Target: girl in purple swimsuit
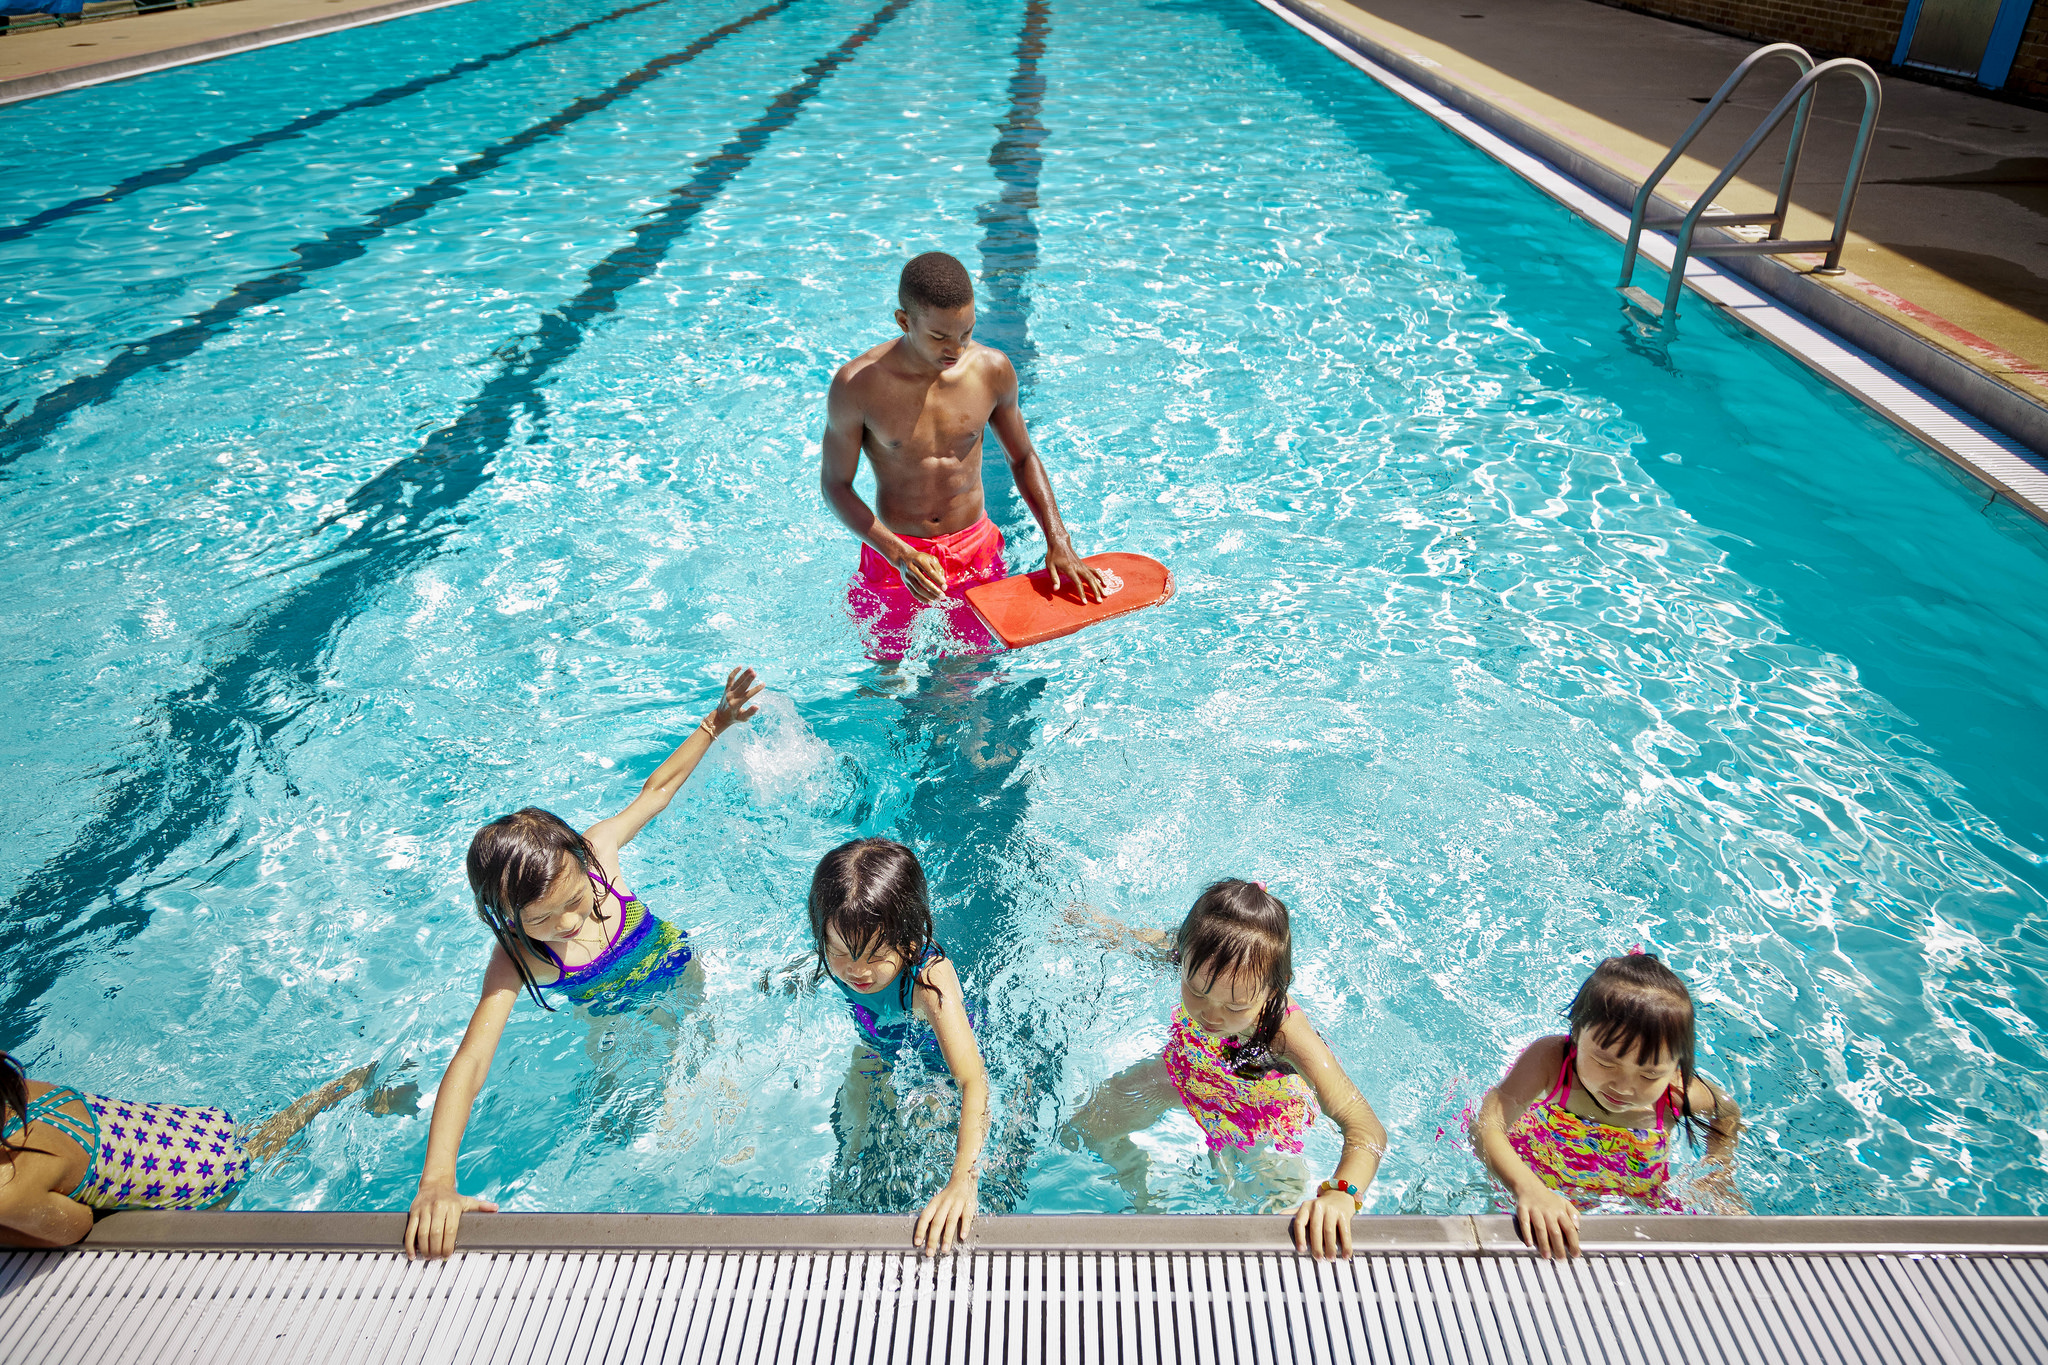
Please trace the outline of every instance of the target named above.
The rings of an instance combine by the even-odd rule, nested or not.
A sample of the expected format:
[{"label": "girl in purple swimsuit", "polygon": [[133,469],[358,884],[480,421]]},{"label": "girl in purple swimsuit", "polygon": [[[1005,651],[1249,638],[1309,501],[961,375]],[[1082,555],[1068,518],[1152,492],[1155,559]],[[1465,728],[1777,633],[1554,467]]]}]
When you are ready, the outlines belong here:
[{"label": "girl in purple swimsuit", "polygon": [[678,978],[701,990],[701,966],[693,962],[686,931],[651,915],[637,897],[621,887],[618,852],[667,806],[720,734],[758,714],[752,703],[762,690],[750,668],[731,671],[720,704],[657,769],[626,809],[580,833],[557,816],[529,806],[479,829],[468,852],[467,873],[478,913],[498,941],[484,977],[481,1000],[443,1079],[436,1100],[424,1168],[403,1240],[408,1256],[444,1257],[452,1253],[463,1212],[496,1210],[495,1204],[457,1191],[456,1162],[465,1129],[514,1003],[523,991],[544,1009],[554,1010],[543,991],[555,990],[588,1014],[604,1015],[629,1009],[651,989]]}]

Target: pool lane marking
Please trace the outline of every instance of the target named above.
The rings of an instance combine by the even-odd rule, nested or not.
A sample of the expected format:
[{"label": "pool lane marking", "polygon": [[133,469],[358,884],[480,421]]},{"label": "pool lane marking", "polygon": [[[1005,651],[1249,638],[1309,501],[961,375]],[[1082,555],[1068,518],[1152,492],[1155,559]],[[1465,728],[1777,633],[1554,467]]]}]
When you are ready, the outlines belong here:
[{"label": "pool lane marking", "polygon": [[[1038,263],[1039,234],[1031,213],[1036,208],[1043,158],[1040,147],[1048,134],[1040,118],[1047,83],[1038,68],[1051,32],[1050,0],[1028,0],[1013,56],[1015,64],[1008,86],[1009,102],[986,160],[1001,185],[997,198],[979,205],[981,281],[990,306],[976,328],[986,340],[1009,356],[1016,370],[1021,393],[1031,385],[1037,354],[1029,332],[1029,304],[1023,285]],[[1027,533],[1028,513],[1010,478],[984,479],[984,490],[994,487],[999,504],[993,517],[1010,537]],[[990,452],[984,444],[984,469]]]},{"label": "pool lane marking", "polygon": [[[6,981],[0,1013],[0,1045],[25,1039],[34,1025],[34,1002],[66,972],[82,941],[119,942],[147,925],[149,893],[188,872],[121,892],[225,814],[225,795],[246,749],[261,750],[323,693],[318,667],[329,643],[364,603],[438,548],[457,524],[445,516],[489,478],[488,461],[510,441],[515,409],[541,410],[538,387],[551,369],[575,352],[587,328],[615,309],[615,294],[648,278],[701,210],[743,171],[821,86],[912,0],[889,0],[714,154],[696,162],[697,174],[635,228],[634,239],[590,268],[585,289],[547,314],[539,330],[498,349],[500,369],[455,421],[431,434],[418,453],[395,463],[357,489],[342,519],[360,518],[313,579],[213,634],[231,650],[194,683],[164,699],[162,732],[150,760],[118,761],[119,779],[73,847],[29,875],[0,909],[0,932],[37,933],[38,953]],[[53,907],[86,907],[55,931],[35,923]],[[208,862],[220,858],[238,841],[230,830],[207,853]],[[390,510],[389,522],[372,520],[372,512]]]},{"label": "pool lane marking", "polygon": [[669,0],[642,1],[495,52],[468,59],[443,71],[382,89],[353,101],[304,116],[272,130],[195,155],[180,162],[154,168],[123,179],[105,191],[46,209],[16,224],[0,228],[0,243],[21,239],[55,223],[153,187],[175,183],[209,167],[219,165],[279,141],[293,138],[343,115],[391,103],[538,48],[556,44],[594,27],[673,2]]},{"label": "pool lane marking", "polygon": [[[1978,418],[1695,256],[1686,261],[1685,284],[1834,384],[1924,442],[2038,518],[2048,521],[2048,462]],[[1627,237],[1629,216],[1550,164],[1380,65],[1271,0],[1255,2],[1504,165],[1580,217],[1619,241]],[[1640,252],[1668,273],[1675,254],[1672,243],[1662,235],[1645,232]]]},{"label": "pool lane marking", "polygon": [[108,401],[129,378],[188,358],[248,310],[277,302],[304,289],[311,275],[361,257],[371,244],[391,229],[423,216],[444,201],[466,194],[465,185],[494,170],[513,155],[555,135],[702,54],[727,37],[790,7],[797,0],[774,0],[769,5],[713,30],[682,49],[649,61],[595,95],[581,97],[554,114],[489,147],[354,224],[328,230],[321,238],[304,241],[289,249],[299,263],[243,283],[188,320],[140,341],[124,343],[116,357],[97,373],[77,376],[38,397],[32,411],[10,424],[0,425],[0,469],[34,451],[73,411]]},{"label": "pool lane marking", "polygon": [[1048,133],[1040,119],[1046,85],[1038,66],[1050,34],[1049,0],[1028,0],[1014,55],[1016,65],[1008,85],[1009,105],[986,160],[1002,186],[997,199],[980,205],[976,214],[983,233],[979,248],[982,261],[981,280],[992,303],[981,330],[993,335],[1022,373],[1037,357],[1029,332],[1029,308],[1022,285],[1038,263],[1039,234],[1031,214],[1036,207],[1043,157],[1040,148]]}]

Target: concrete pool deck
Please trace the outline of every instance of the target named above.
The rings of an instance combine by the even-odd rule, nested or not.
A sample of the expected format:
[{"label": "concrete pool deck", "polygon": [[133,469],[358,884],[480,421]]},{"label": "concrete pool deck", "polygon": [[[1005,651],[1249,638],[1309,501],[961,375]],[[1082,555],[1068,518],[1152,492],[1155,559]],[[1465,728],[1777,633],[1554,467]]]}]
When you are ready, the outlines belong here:
[{"label": "concrete pool deck", "polygon": [[114,17],[8,34],[0,39],[0,105],[46,95],[439,8],[466,0],[224,0],[187,9]]},{"label": "concrete pool deck", "polygon": [[409,1264],[393,1250],[405,1215],[349,1213],[142,1214],[107,1217],[77,1249],[0,1253],[0,1333],[9,1362],[174,1361],[801,1361],[1437,1361],[1627,1361],[2038,1362],[2048,1354],[2048,1218],[1589,1218],[1584,1259],[1546,1264],[1518,1245],[1506,1217],[1364,1217],[1356,1225],[1357,1253],[1350,1262],[1316,1263],[1292,1252],[1284,1217],[1065,1215],[984,1218],[968,1252],[926,1261],[907,1251],[908,1217],[478,1214],[464,1221],[464,1252],[447,1263]]}]

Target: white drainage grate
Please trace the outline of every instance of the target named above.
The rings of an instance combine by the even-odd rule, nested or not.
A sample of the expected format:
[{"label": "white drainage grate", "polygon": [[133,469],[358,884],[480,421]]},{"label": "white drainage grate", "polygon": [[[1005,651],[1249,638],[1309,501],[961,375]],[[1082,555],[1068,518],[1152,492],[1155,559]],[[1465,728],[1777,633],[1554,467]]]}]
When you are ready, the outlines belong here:
[{"label": "white drainage grate", "polygon": [[1146,1362],[1592,1362],[2029,1362],[2048,1360],[2048,1263],[2027,1256],[1681,1252],[1594,1255],[1565,1267],[1514,1255],[1362,1254],[1350,1263],[1315,1263],[1286,1254],[1184,1251],[978,1252],[931,1262],[892,1251],[473,1252],[434,1266],[375,1252],[72,1251],[0,1253],[0,1359],[12,1365],[106,1362],[476,1362],[492,1365],[664,1362],[994,1362],[1122,1365]]}]

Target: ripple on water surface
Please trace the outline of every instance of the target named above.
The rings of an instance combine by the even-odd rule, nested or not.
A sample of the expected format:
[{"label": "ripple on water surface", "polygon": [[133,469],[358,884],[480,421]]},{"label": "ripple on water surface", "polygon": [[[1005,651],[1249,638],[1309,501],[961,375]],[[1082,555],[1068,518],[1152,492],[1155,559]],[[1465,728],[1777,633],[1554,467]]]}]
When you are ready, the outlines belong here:
[{"label": "ripple on water surface", "polygon": [[[777,690],[625,858],[629,884],[698,944],[706,994],[598,1024],[520,1006],[464,1146],[463,1186],[521,1208],[906,1209],[944,1177],[954,1103],[942,1078],[906,1062],[878,1151],[841,1158],[850,1028],[835,994],[811,987],[801,903],[817,856],[858,833],[908,839],[931,870],[941,933],[980,1005],[997,1100],[989,1206],[1123,1208],[1106,1168],[1057,1132],[1097,1082],[1162,1045],[1172,981],[1075,936],[1072,906],[1166,928],[1215,875],[1261,877],[1296,911],[1298,996],[1394,1132],[1372,1207],[1443,1213],[1490,1199],[1456,1120],[1602,956],[1644,942],[1688,976],[1702,1005],[1702,1066],[1744,1105],[1741,1181],[1758,1212],[2031,1212],[2042,1208],[2045,773],[2048,540],[1772,351],[1701,314],[1675,344],[1640,337],[1608,305],[1613,245],[1261,12],[1223,0],[904,5],[764,134],[745,134],[878,12],[872,3],[690,4],[675,0],[118,200],[1,251],[48,283],[5,302],[8,421],[254,280],[301,271],[302,289],[244,313],[4,452],[9,835],[8,1043],[42,1075],[258,1113],[371,1056],[429,1089],[467,1022],[488,941],[461,888],[461,851],[481,820],[533,801],[585,822],[619,807],[743,661]],[[853,552],[814,494],[823,390],[836,363],[889,332],[894,269],[938,246],[985,274],[983,331],[1024,360],[1026,408],[1078,541],[1167,559],[1181,590],[1169,606],[1011,657],[870,665],[840,607]],[[476,3],[56,99],[37,134],[80,144],[4,178],[9,219],[619,7]],[[423,1157],[428,1105],[409,1115],[337,1110],[244,1199],[248,1207],[400,1206]],[[726,25],[719,41],[315,269],[301,251]],[[1146,1134],[1161,1208],[1243,1208],[1179,1116]],[[208,136],[183,119],[154,146],[75,133],[176,95],[204,101]],[[599,265],[708,165],[710,191],[665,248]],[[1020,564],[1041,550],[996,460],[990,502]],[[1308,1145],[1312,1172],[1336,1158],[1326,1124]]]}]

